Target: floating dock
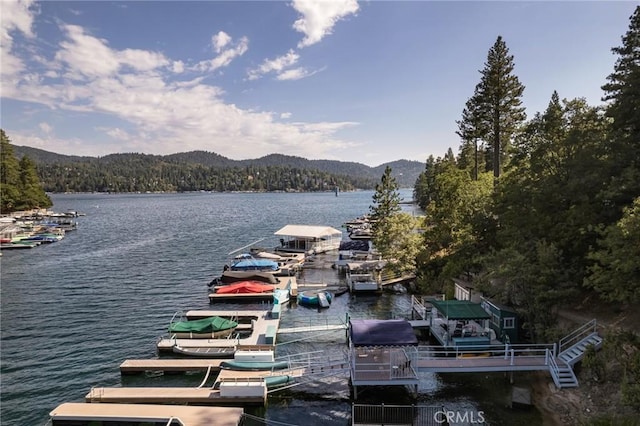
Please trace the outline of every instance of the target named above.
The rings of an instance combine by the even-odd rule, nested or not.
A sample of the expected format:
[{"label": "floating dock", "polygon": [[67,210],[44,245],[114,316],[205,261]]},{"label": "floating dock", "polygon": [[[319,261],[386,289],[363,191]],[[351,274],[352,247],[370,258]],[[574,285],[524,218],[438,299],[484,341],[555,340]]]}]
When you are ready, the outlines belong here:
[{"label": "floating dock", "polygon": [[50,412],[51,425],[75,423],[89,424],[105,422],[134,422],[138,424],[171,424],[175,421],[184,426],[236,426],[240,424],[243,416],[243,409],[235,407],[217,407],[161,405],[127,404],[108,404],[63,403]]},{"label": "floating dock", "polygon": [[266,398],[266,385],[262,382],[244,382],[233,384],[238,388],[242,387],[251,388],[253,392],[248,392],[246,396],[233,396],[225,397],[220,389],[205,388],[175,387],[100,387],[92,388],[85,398],[86,403],[165,404],[191,404],[225,406],[242,406],[246,404],[264,405]]},{"label": "floating dock", "polygon": [[190,352],[192,355],[211,358],[232,357],[234,352],[239,348],[260,347],[265,346],[273,350],[280,321],[279,312],[276,316],[272,311],[281,305],[275,305],[269,310],[226,311],[210,310],[189,311],[184,315],[190,320],[214,316],[237,318],[240,322],[250,320],[252,325],[251,334],[245,338],[186,339],[180,339],[169,337],[161,339],[157,344],[158,352],[174,352],[181,353]]}]

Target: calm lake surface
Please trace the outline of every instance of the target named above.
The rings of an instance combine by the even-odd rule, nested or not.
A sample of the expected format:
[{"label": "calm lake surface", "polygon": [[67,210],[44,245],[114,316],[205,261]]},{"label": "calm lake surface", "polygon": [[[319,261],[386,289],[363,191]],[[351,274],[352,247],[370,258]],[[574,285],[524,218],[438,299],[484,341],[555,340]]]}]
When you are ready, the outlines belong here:
[{"label": "calm lake surface", "polygon": [[[77,219],[80,226],[61,241],[29,250],[4,251],[1,258],[1,425],[40,426],[47,422],[49,412],[63,402],[81,402],[92,387],[135,386],[198,386],[204,375],[151,375],[121,377],[118,366],[126,359],[157,358],[156,341],[165,333],[174,312],[210,308],[207,285],[231,258],[228,253],[262,239],[257,245],[272,248],[279,243],[273,233],[286,224],[323,225],[343,229],[342,223],[368,212],[374,192],[284,194],[210,194],[61,194],[52,196],[56,213],[72,209],[87,215]],[[535,409],[525,412],[508,409],[510,385],[503,374],[438,375],[423,372],[418,403],[444,406],[448,409],[482,411],[487,424],[506,425],[522,422],[541,424],[541,417]],[[350,391],[345,376],[310,382],[271,394],[266,408],[253,409],[252,414],[273,421],[297,425],[349,425],[351,416]],[[282,327],[301,321],[324,321],[349,314],[354,318],[374,318],[409,317],[410,295],[352,296],[347,294],[337,297],[330,308],[321,312],[291,303],[282,313]],[[279,339],[276,355],[324,350],[346,351],[344,331],[304,339],[301,334]],[[361,388],[358,403],[410,404],[414,402],[406,392],[395,388]],[[341,283],[333,269],[306,269],[298,279],[302,286],[306,282]],[[401,190],[402,198],[411,200],[411,190]],[[257,305],[238,305],[249,310]]]}]

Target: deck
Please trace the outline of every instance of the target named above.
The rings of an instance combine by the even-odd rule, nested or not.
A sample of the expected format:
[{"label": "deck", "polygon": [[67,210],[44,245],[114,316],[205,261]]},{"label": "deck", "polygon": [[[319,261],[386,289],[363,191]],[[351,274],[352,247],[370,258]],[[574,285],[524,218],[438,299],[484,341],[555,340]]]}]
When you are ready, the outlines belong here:
[{"label": "deck", "polygon": [[194,407],[169,405],[121,404],[109,404],[63,403],[50,412],[50,416],[53,426],[60,422],[64,423],[86,421],[90,420],[115,422],[128,420],[143,423],[159,423],[168,424],[172,419],[177,420],[184,426],[236,426],[240,423],[243,416],[243,409],[235,407],[206,407],[200,406]]},{"label": "deck", "polygon": [[175,387],[115,387],[111,388],[103,387],[97,387],[92,389],[85,397],[86,403],[111,403],[150,404],[192,404],[226,406],[242,406],[246,404],[254,404],[263,405],[266,401],[265,397],[255,397],[251,396],[243,397],[222,397],[219,389],[203,388]]}]

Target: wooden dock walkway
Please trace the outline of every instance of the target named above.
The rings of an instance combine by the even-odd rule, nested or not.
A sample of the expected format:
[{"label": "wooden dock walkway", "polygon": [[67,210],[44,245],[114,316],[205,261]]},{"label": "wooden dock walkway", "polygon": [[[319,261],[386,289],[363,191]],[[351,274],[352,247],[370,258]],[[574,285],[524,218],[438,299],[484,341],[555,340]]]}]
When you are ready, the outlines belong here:
[{"label": "wooden dock walkway", "polygon": [[141,424],[175,424],[171,421],[177,421],[184,426],[237,426],[242,420],[244,409],[236,407],[215,407],[193,406],[161,405],[129,404],[113,404],[107,403],[97,404],[75,403],[62,403],[49,413],[53,425],[62,422],[77,424],[94,424],[90,421],[103,422],[118,422],[129,421]]},{"label": "wooden dock walkway", "polygon": [[85,401],[89,403],[119,403],[142,404],[192,404],[226,406],[242,406],[245,404],[255,404],[262,405],[266,402],[266,397],[246,396],[223,397],[220,390],[211,388],[169,387],[97,387],[91,389],[89,393],[85,396]]},{"label": "wooden dock walkway", "polygon": [[181,372],[206,371],[210,368],[214,371],[220,370],[220,366],[224,359],[219,359],[182,358],[178,359],[154,359],[126,360],[121,363],[120,368],[121,374],[133,374],[147,372]]}]

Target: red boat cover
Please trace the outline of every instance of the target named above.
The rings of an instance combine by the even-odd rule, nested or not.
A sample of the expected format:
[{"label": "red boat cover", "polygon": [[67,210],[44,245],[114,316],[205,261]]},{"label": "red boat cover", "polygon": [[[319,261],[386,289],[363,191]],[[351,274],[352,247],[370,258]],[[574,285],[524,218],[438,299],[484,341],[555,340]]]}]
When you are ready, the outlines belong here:
[{"label": "red boat cover", "polygon": [[262,283],[258,281],[241,281],[232,284],[221,286],[216,289],[216,293],[221,294],[253,293],[257,293],[272,292],[275,286]]}]

